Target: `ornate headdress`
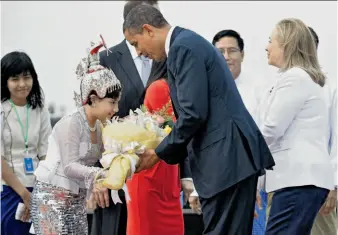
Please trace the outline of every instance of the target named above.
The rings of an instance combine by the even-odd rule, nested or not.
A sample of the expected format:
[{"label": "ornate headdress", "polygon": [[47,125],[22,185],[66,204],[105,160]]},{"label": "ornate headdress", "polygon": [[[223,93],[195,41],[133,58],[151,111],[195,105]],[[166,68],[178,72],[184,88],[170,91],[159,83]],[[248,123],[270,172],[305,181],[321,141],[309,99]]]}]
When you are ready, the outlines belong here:
[{"label": "ornate headdress", "polygon": [[87,104],[89,95],[92,91],[96,92],[99,98],[104,98],[107,92],[107,91],[112,92],[112,91],[121,89],[121,83],[117,78],[112,70],[104,67],[100,65],[99,56],[99,50],[101,47],[105,47],[108,55],[109,51],[102,36],[100,35],[101,40],[99,43],[95,43],[91,42],[91,46],[88,50],[88,56],[82,59],[76,69],[76,73],[77,77],[81,80],[80,85],[80,94],[77,94],[74,90],[74,99],[78,107],[82,106]]}]

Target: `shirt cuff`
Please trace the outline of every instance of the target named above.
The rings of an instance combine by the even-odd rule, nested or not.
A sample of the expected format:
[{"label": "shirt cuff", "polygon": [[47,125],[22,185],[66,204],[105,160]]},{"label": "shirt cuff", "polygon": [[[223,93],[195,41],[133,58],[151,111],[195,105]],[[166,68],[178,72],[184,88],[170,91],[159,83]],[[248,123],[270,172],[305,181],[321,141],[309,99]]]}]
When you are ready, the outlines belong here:
[{"label": "shirt cuff", "polygon": [[198,197],[198,192],[197,194],[196,188],[190,195],[190,196],[194,196]]},{"label": "shirt cuff", "polygon": [[193,181],[193,179],[191,178],[182,178],[181,180]]}]

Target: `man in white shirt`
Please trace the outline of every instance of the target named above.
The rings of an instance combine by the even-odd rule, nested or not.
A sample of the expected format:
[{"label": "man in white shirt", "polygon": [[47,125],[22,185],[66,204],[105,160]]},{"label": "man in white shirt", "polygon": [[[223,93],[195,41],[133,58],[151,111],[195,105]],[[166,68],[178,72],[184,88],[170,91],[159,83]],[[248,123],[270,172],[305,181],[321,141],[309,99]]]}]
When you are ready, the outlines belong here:
[{"label": "man in white shirt", "polygon": [[255,113],[258,100],[258,95],[257,91],[258,87],[252,79],[252,74],[250,78],[243,73],[242,68],[242,63],[244,59],[244,41],[241,37],[239,33],[230,29],[219,31],[214,37],[212,43],[216,48],[218,48],[223,55],[225,59],[232,74],[238,89],[245,105],[251,115],[255,118]]}]

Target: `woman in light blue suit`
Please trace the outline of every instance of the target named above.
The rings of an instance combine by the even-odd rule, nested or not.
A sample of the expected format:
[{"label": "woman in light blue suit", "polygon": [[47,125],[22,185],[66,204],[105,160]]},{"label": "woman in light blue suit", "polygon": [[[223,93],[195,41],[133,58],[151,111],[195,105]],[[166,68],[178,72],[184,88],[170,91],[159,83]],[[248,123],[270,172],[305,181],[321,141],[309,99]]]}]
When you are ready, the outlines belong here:
[{"label": "woman in light blue suit", "polygon": [[271,35],[269,43],[266,49],[268,56],[268,63],[280,69],[280,73],[274,85],[265,98],[259,109],[258,124],[274,158],[276,164],[273,171],[267,171],[266,176],[265,188],[267,192],[274,192],[271,209],[266,231],[266,235],[309,235],[315,218],[326,198],[329,190],[333,188],[333,172],[327,147],[328,115],[325,99],[325,91],[323,87],[325,83],[325,77],[320,68],[317,57],[315,43],[307,26],[301,21],[297,19],[284,19],[277,24]]}]

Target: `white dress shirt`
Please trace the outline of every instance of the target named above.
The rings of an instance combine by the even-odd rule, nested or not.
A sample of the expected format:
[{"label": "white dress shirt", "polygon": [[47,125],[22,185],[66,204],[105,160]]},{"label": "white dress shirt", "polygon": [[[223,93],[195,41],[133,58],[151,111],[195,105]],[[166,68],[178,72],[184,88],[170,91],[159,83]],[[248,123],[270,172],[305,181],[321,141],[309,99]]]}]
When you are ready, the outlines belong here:
[{"label": "white dress shirt", "polygon": [[[135,65],[141,79],[142,79],[142,60],[139,55],[138,55],[135,47],[133,46],[126,40],[127,45],[130,52]],[[152,62],[153,62],[150,58],[149,60],[150,66],[152,66]]]},{"label": "white dress shirt", "polygon": [[236,85],[244,104],[248,111],[250,113],[254,120],[256,119],[256,111],[257,105],[259,101],[259,93],[260,95],[259,87],[255,86],[251,79],[242,72],[240,74],[235,80]]},{"label": "white dress shirt", "polygon": [[165,51],[168,57],[168,55],[169,55],[170,43],[172,35],[173,32],[176,27],[177,26],[171,26],[170,30],[168,32],[165,43]]},{"label": "white dress shirt", "polygon": [[303,70],[299,68],[293,68],[283,73],[281,73],[272,90],[266,94],[258,108],[257,123],[265,139],[274,158],[276,164],[273,171],[266,171],[266,183],[265,187],[267,192],[271,192],[282,188],[309,185],[313,185],[328,189],[333,189],[333,171],[328,150],[328,143],[329,121],[326,103],[326,92],[324,88],[313,82],[310,76]]}]

